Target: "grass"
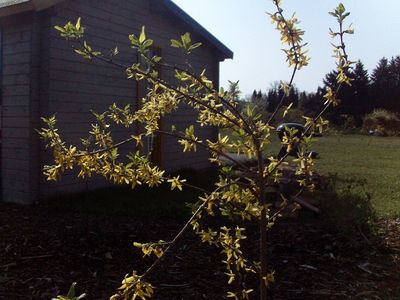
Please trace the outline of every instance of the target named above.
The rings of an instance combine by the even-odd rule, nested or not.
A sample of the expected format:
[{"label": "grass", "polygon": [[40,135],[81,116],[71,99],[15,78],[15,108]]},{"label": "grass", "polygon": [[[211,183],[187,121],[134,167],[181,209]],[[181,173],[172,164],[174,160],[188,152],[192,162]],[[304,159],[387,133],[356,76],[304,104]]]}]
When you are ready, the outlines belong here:
[{"label": "grass", "polygon": [[[321,174],[326,175],[330,174],[334,181],[335,189],[338,189],[339,197],[346,195],[352,195],[360,198],[369,196],[372,208],[375,212],[377,217],[387,218],[400,217],[400,181],[399,177],[400,163],[400,138],[396,137],[381,137],[351,134],[347,135],[343,134],[334,134],[316,139],[312,149],[319,153],[319,157],[315,162],[315,169]],[[279,146],[278,141],[271,144],[271,153],[277,153]]]},{"label": "grass", "polygon": [[351,182],[358,182],[358,185],[352,185],[356,192],[367,192],[371,198],[371,204],[378,217],[396,217],[400,216],[400,182],[399,178],[400,162],[400,138],[392,137],[381,137],[358,135],[336,135],[319,138],[314,148],[320,155],[320,159],[316,161],[316,167],[319,172],[325,174],[335,174],[345,184]]}]

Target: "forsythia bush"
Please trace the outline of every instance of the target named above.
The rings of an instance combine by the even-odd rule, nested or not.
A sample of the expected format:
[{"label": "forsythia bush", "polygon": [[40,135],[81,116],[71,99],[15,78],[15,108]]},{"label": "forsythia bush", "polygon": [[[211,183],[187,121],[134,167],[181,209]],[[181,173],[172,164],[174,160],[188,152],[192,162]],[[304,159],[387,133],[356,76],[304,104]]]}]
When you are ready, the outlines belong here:
[{"label": "forsythia bush", "polygon": [[[282,142],[289,153],[280,159],[272,157],[266,158],[264,154],[275,134],[271,122],[277,114],[286,115],[292,106],[283,107],[290,92],[296,72],[307,65],[309,61],[303,40],[304,31],[298,28],[298,20],[294,14],[290,19],[284,16],[280,0],[273,0],[277,10],[269,15],[279,32],[289,66],[293,71],[290,81],[281,85],[284,94],[279,104],[268,120],[264,121],[250,106],[243,110],[238,108],[235,92],[217,88],[206,76],[206,72],[194,73],[189,64],[184,68],[165,63],[161,57],[152,55],[150,49],[153,43],[143,28],[139,34],[129,36],[130,43],[142,57],[141,61],[126,65],[116,63],[113,57],[119,54],[117,48],[106,54],[94,50],[85,39],[85,30],[80,19],[74,24],[70,22],[56,28],[64,38],[76,41],[79,46],[73,48],[76,53],[90,60],[97,60],[120,67],[131,80],[148,82],[148,92],[140,109],[135,111],[131,106],[120,107],[113,103],[106,112],[95,114],[96,120],[89,134],[91,138],[83,140],[82,145],[67,145],[58,131],[56,117],[44,118],[46,127],[41,129],[40,134],[54,155],[54,165],[45,166],[44,173],[49,180],[58,180],[67,169],[77,168],[82,178],[96,174],[100,174],[117,184],[126,184],[134,188],[138,185],[156,186],[168,181],[172,189],[193,188],[184,178],[171,176],[150,161],[151,153],[141,154],[140,146],[146,138],[161,134],[175,137],[184,152],[194,151],[201,146],[210,152],[210,161],[220,168],[220,175],[214,190],[203,190],[204,194],[200,199],[200,203],[193,211],[192,216],[172,241],[138,242],[134,244],[146,255],[154,255],[154,262],[143,275],[134,271],[125,277],[119,290],[111,299],[147,299],[153,296],[155,287],[147,280],[150,273],[156,271],[159,264],[172,251],[185,231],[192,228],[202,241],[218,247],[225,258],[222,262],[226,267],[227,282],[233,287],[226,297],[237,299],[248,299],[255,292],[242,282],[245,273],[255,273],[259,275],[260,299],[267,299],[267,284],[273,280],[273,272],[267,269],[267,231],[279,217],[280,211],[271,213],[272,199],[267,198],[267,189],[280,181],[281,174],[280,167],[287,164],[285,160],[292,149],[298,148],[298,156],[294,161],[300,189],[311,190],[315,188],[310,178],[313,173],[313,160],[308,150],[314,131],[325,131],[328,122],[322,118],[323,113],[330,107],[338,103],[336,96],[341,85],[351,83],[346,74],[352,63],[348,59],[343,41],[344,35],[354,33],[351,28],[344,29],[344,21],[349,14],[341,3],[331,14],[338,21],[339,29],[329,33],[340,42],[334,46],[334,53],[337,60],[338,89],[326,92],[324,109],[317,116],[303,116],[306,130],[300,136],[295,130],[288,128]],[[191,107],[198,112],[197,122],[203,126],[211,126],[228,129],[234,133],[234,139],[220,134],[216,140],[203,139],[197,135],[193,125],[180,132],[173,126],[168,130],[159,128],[159,119],[175,111],[182,103]],[[254,262],[248,259],[241,246],[246,240],[245,230],[239,224],[235,227],[208,228],[202,221],[205,217],[221,214],[239,219],[253,221],[258,224],[260,233],[259,260]],[[121,141],[114,141],[110,128],[111,124],[132,128],[138,122],[144,129],[142,133],[132,135]],[[177,40],[171,40],[171,46],[180,49],[185,57],[202,45],[191,41],[190,33],[186,33]],[[165,82],[156,70],[158,66],[172,70],[178,83]],[[119,159],[119,148],[126,144],[134,144],[137,150],[127,155],[127,159]],[[255,160],[257,164],[254,169],[231,156],[232,152],[245,155],[249,159]],[[227,159],[234,167],[227,167],[224,163]],[[280,195],[288,203],[293,200]]]}]

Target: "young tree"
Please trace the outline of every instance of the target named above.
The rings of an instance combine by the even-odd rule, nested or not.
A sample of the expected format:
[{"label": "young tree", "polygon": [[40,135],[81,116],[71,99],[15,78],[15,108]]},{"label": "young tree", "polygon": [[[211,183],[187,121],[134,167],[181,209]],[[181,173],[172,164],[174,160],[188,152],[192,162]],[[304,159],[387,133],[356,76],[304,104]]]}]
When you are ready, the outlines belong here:
[{"label": "young tree", "polygon": [[[277,10],[269,15],[281,34],[288,62],[293,71],[290,81],[282,85],[283,94],[267,123],[259,118],[250,105],[243,112],[238,109],[236,87],[228,91],[218,90],[203,72],[194,75],[189,64],[186,68],[165,64],[161,57],[151,55],[149,49],[154,42],[147,37],[143,27],[140,34],[128,36],[132,45],[140,54],[146,63],[135,63],[131,66],[119,65],[114,59],[95,50],[84,39],[84,29],[79,21],[75,24],[69,23],[62,27],[56,27],[64,38],[77,40],[81,45],[73,50],[85,58],[96,59],[123,68],[131,79],[148,82],[149,88],[146,100],[141,109],[134,111],[130,106],[120,107],[113,103],[107,112],[96,114],[97,122],[90,133],[92,139],[84,140],[82,146],[65,144],[57,130],[55,117],[44,119],[47,125],[40,133],[54,155],[54,164],[45,168],[45,173],[49,180],[57,180],[67,168],[78,168],[80,177],[89,176],[93,173],[101,174],[116,183],[124,183],[134,187],[141,184],[153,187],[165,182],[169,183],[172,189],[195,188],[181,178],[169,175],[151,162],[149,154],[143,155],[137,151],[127,156],[129,163],[119,159],[119,146],[129,143],[140,145],[145,137],[156,133],[176,137],[184,152],[194,151],[201,146],[210,152],[210,160],[220,168],[220,176],[213,191],[203,190],[204,194],[189,220],[171,241],[163,241],[134,244],[146,255],[155,255],[156,259],[146,272],[139,274],[135,271],[124,279],[120,291],[110,299],[147,299],[153,295],[154,288],[147,278],[172,251],[185,231],[192,227],[202,241],[217,246],[223,255],[229,284],[236,283],[237,289],[230,291],[227,296],[236,299],[248,299],[253,291],[247,287],[241,275],[252,273],[259,274],[259,299],[267,299],[267,285],[273,278],[273,272],[267,269],[267,232],[281,212],[271,212],[272,199],[268,198],[267,190],[278,183],[281,175],[280,166],[286,164],[285,160],[294,147],[298,149],[298,157],[294,160],[299,187],[313,190],[314,186],[311,180],[313,161],[307,150],[314,130],[322,131],[328,123],[321,116],[329,107],[337,104],[336,96],[341,86],[350,82],[346,74],[350,65],[343,41],[344,34],[353,33],[350,28],[345,30],[343,23],[349,14],[341,3],[331,14],[339,22],[339,30],[331,33],[333,37],[340,36],[340,42],[335,48],[338,70],[336,90],[327,89],[323,110],[314,117],[305,117],[305,131],[300,134],[288,128],[282,142],[288,152],[280,158],[266,158],[264,154],[274,133],[271,122],[281,110],[292,87],[294,77],[297,71],[309,63],[302,39],[304,32],[298,28],[298,20],[294,15],[289,19],[284,17],[280,0],[273,0]],[[198,112],[198,122],[203,126],[214,126],[228,128],[232,131],[234,137],[219,135],[217,141],[203,140],[197,136],[193,125],[180,132],[174,126],[169,130],[159,128],[159,119],[175,110],[183,103],[190,106]],[[259,261],[251,261],[242,250],[241,245],[246,238],[244,229],[239,220],[255,221],[259,226]],[[130,127],[136,122],[143,124],[146,130],[143,134],[129,136],[126,140],[113,142],[110,123]],[[210,217],[221,214],[231,217],[236,226],[213,228],[207,227],[202,221],[206,216]],[[171,46],[180,49],[187,56],[201,45],[191,41],[190,34],[186,33],[178,40],[171,40]],[[174,70],[178,84],[167,82],[160,78],[156,70],[159,65]],[[232,156],[230,152],[236,152],[256,161],[255,169]],[[234,167],[224,166],[224,159],[230,161]],[[294,200],[284,198],[286,202]]]}]

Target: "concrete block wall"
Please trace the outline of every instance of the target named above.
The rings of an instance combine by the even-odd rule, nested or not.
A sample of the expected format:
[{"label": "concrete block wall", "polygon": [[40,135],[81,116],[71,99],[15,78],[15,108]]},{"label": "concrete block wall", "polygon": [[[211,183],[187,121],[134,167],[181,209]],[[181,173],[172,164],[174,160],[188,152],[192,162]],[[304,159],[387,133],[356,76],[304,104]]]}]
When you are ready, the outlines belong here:
[{"label": "concrete block wall", "polygon": [[[50,34],[49,87],[49,97],[46,112],[50,114],[57,112],[60,130],[67,142],[78,143],[80,137],[85,136],[90,129],[90,124],[93,120],[90,109],[101,112],[114,102],[122,106],[128,104],[135,108],[138,94],[136,81],[126,79],[125,70],[97,61],[87,61],[75,54],[71,48],[75,42],[68,43],[53,29]],[[118,46],[120,53],[117,60],[128,66],[137,61],[137,54],[130,46],[128,35],[132,33],[139,34],[142,25],[146,26],[147,35],[154,40],[154,45],[160,49],[165,62],[182,66],[185,61],[179,51],[170,47],[170,39],[178,37],[189,29],[159,7],[149,0],[127,0],[123,1],[111,0],[71,0],[54,7],[51,19],[51,27],[64,24],[68,21],[76,21],[78,17],[82,17],[82,23],[86,30],[87,41],[94,48],[106,53]],[[207,153],[202,149],[195,153],[182,154],[182,148],[175,139],[167,137],[163,139],[162,166],[168,170],[176,170],[182,168],[202,169],[210,166]],[[218,80],[218,62],[215,51],[211,46],[204,45],[193,57],[193,67],[198,71],[206,68],[211,79]],[[44,194],[52,194],[67,191],[83,189],[87,183],[76,179],[76,173],[72,172],[65,175],[61,181],[56,183],[42,182]],[[174,123],[180,130],[193,123],[197,114],[188,107],[183,107],[175,113],[162,121],[164,128],[169,129]],[[128,130],[124,128],[116,128],[113,132],[115,140],[122,140],[130,135],[135,127]],[[215,138],[215,129],[198,127],[197,130],[203,138]],[[101,179],[87,180],[89,187],[102,187],[110,184]],[[162,77],[167,80],[174,80],[172,70],[162,70]],[[193,39],[202,40],[193,34]],[[129,151],[135,150],[131,144]],[[44,162],[48,161],[48,157],[44,156]]]},{"label": "concrete block wall", "polygon": [[33,92],[35,81],[32,77],[33,39],[33,14],[26,13],[20,15],[7,18],[2,20],[2,38],[3,46],[2,69],[2,103],[1,107],[2,113],[2,149],[1,153],[2,169],[2,199],[6,201],[20,203],[29,203],[37,196],[32,185],[32,163],[35,158],[31,156],[32,151],[31,146],[33,130],[31,120],[32,113],[31,98]]},{"label": "concrete block wall", "polygon": [[[162,7],[158,0],[68,0],[39,13],[25,13],[12,16],[2,20],[3,35],[2,120],[2,198],[6,201],[25,203],[30,203],[41,198],[83,190],[87,187],[96,188],[112,185],[102,178],[96,177],[86,180],[76,179],[76,172],[69,172],[58,182],[49,182],[41,175],[43,165],[51,163],[51,155],[45,150],[34,129],[41,127],[40,117],[56,113],[61,134],[67,143],[80,144],[80,137],[86,137],[91,124],[94,120],[89,110],[103,112],[114,102],[122,106],[130,103],[133,108],[137,106],[138,87],[135,81],[126,79],[125,70],[96,61],[88,61],[75,54],[72,49],[74,41],[67,42],[53,29],[54,25],[62,25],[69,21],[76,21],[80,16],[87,32],[87,40],[92,47],[106,53],[118,45],[120,51],[119,62],[129,65],[137,61],[137,54],[130,46],[128,35],[132,33],[139,33],[142,25],[146,25],[147,35],[155,41],[155,46],[160,49],[165,62],[174,65],[183,66],[184,60],[179,50],[170,47],[170,39],[178,37],[191,30]],[[196,153],[182,154],[182,148],[174,138],[164,137],[163,142],[162,166],[169,171],[183,168],[202,169],[210,166],[207,153],[201,148]],[[192,33],[192,40],[204,42],[204,46],[194,53],[191,60],[193,68],[198,72],[206,68],[210,79],[218,83],[219,71],[219,63],[215,48],[203,41],[201,37]],[[183,105],[178,111],[167,117],[161,122],[166,130],[175,124],[178,129],[183,129],[194,122],[197,113]],[[202,128],[196,124],[196,130],[202,139],[213,139],[217,136],[215,128]],[[113,129],[115,141],[122,140],[135,132],[135,126],[130,129],[118,128]],[[174,81],[173,71],[162,69],[163,79]],[[128,145],[122,152],[134,151],[134,145]]]}]

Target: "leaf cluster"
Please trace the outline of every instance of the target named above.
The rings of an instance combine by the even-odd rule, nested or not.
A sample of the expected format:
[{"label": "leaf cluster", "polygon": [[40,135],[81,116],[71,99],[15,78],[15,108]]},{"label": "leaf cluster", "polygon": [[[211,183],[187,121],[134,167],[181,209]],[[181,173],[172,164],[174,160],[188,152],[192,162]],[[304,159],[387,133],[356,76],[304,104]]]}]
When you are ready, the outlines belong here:
[{"label": "leaf cluster", "polygon": [[191,34],[188,32],[181,36],[180,40],[172,39],[171,42],[171,47],[180,49],[182,50],[184,54],[188,55],[191,54],[192,51],[198,48],[203,44],[199,42],[197,43],[192,43]]},{"label": "leaf cluster", "polygon": [[70,22],[69,22],[62,27],[60,26],[55,26],[54,28],[58,31],[60,32],[60,36],[66,38],[67,40],[72,39],[79,39],[83,37],[85,30],[85,29],[81,24],[81,18],[78,18],[76,23],[74,24]]}]

